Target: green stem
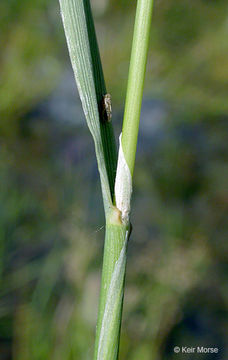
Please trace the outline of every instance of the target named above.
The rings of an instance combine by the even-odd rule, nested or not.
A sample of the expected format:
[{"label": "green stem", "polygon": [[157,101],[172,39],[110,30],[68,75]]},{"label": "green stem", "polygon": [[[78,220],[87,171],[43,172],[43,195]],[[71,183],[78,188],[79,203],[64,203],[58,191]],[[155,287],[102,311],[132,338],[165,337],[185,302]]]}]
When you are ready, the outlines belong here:
[{"label": "green stem", "polygon": [[[129,225],[124,225],[121,219],[121,215],[117,208],[113,207],[106,219],[106,229],[104,253],[100,299],[96,336],[94,360],[116,360],[118,356],[120,327],[121,323],[125,273],[127,249],[127,242],[129,235]],[[122,137],[123,151],[132,175],[133,175],[139,123],[144,81],[149,40],[153,0],[138,0],[136,15],[128,83]]]},{"label": "green stem", "polygon": [[135,160],[139,124],[144,83],[145,74],[149,41],[153,3],[153,0],[138,0],[136,14],[134,31],[132,48],[129,72],[125,108],[122,135],[122,142],[123,150],[127,164],[128,164],[131,174],[133,175]]},{"label": "green stem", "polygon": [[107,218],[105,241],[102,275],[100,298],[99,313],[97,324],[95,348],[94,360],[116,360],[118,356],[119,344],[119,340],[121,321],[125,272],[126,262],[126,255],[128,235],[128,230],[126,226],[122,224],[119,211],[114,207],[108,220]]}]

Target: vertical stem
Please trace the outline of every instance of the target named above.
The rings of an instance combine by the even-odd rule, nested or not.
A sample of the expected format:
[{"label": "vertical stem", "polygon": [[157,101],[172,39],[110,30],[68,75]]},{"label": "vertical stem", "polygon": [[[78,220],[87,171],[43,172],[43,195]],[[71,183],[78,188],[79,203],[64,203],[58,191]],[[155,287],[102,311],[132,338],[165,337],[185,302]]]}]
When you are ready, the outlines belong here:
[{"label": "vertical stem", "polygon": [[138,0],[136,14],[134,31],[132,48],[129,72],[127,90],[125,108],[122,135],[122,142],[123,150],[127,164],[128,164],[131,174],[133,175],[135,159],[137,144],[137,140],[140,116],[144,82],[147,59],[152,12],[153,0]]},{"label": "vertical stem", "polygon": [[120,212],[114,207],[109,219],[107,219],[106,225],[105,244],[104,251],[102,275],[99,310],[97,323],[95,347],[94,360],[116,360],[118,356],[120,329],[121,325],[122,309],[124,286],[125,269],[126,265],[126,257],[128,234],[126,226],[122,224],[120,217]]},{"label": "vertical stem", "polygon": [[[116,360],[118,356],[120,327],[121,323],[126,261],[126,255],[129,226],[122,223],[120,211],[114,207],[110,212],[110,217],[106,219],[106,231],[101,285],[100,302],[98,318],[96,336],[94,360]],[[138,0],[136,15],[128,83],[125,110],[122,137],[123,151],[132,176],[133,174],[137,142],[140,113],[142,98],[147,56],[149,41],[149,37],[153,0]]]}]

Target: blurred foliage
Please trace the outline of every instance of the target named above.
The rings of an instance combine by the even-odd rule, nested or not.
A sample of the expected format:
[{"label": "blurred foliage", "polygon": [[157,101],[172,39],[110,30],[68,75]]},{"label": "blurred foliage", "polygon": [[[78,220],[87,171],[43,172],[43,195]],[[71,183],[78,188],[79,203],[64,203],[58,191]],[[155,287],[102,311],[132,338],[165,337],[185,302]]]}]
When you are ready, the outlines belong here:
[{"label": "blurred foliage", "polygon": [[[227,324],[226,310],[228,299],[227,280],[228,192],[228,118],[227,85],[228,79],[227,0],[196,0],[160,0],[155,3],[145,98],[143,105],[132,212],[133,234],[130,242],[123,319],[120,359],[141,360],[176,359],[173,346],[219,346],[219,355],[201,355],[202,359],[227,359],[228,353],[226,346]],[[0,203],[0,271],[1,285],[0,308],[0,359],[27,360],[92,359],[97,309],[104,229],[104,219],[97,171],[92,143],[80,107],[69,61],[57,1],[1,0],[0,5],[0,125],[0,176],[1,180]],[[92,3],[108,91],[112,94],[115,128],[120,129],[130,52],[135,3],[129,0],[94,0]],[[192,354],[185,354],[185,360],[191,359]]]}]

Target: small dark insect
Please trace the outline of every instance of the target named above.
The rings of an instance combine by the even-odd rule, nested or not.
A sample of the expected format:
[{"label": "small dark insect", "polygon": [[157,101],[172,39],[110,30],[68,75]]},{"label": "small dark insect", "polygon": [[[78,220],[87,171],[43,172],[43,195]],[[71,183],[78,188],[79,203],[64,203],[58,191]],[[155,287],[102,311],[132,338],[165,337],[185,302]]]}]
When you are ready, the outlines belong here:
[{"label": "small dark insect", "polygon": [[110,94],[107,94],[103,95],[100,108],[102,120],[105,122],[109,122],[111,121],[112,113],[111,96]]}]

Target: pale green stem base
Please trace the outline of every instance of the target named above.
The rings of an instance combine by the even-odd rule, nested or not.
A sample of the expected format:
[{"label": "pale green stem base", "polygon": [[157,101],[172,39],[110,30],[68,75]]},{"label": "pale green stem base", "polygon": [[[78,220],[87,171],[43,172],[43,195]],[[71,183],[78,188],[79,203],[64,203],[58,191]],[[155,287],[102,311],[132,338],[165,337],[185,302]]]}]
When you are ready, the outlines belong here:
[{"label": "pale green stem base", "polygon": [[94,360],[116,360],[118,356],[119,339],[121,322],[122,308],[124,288],[124,283],[126,263],[126,256],[128,236],[128,227],[122,224],[119,218],[119,212],[115,207],[113,212],[107,222],[106,227],[105,243],[103,263],[101,287],[99,311],[97,324],[95,348]]}]

